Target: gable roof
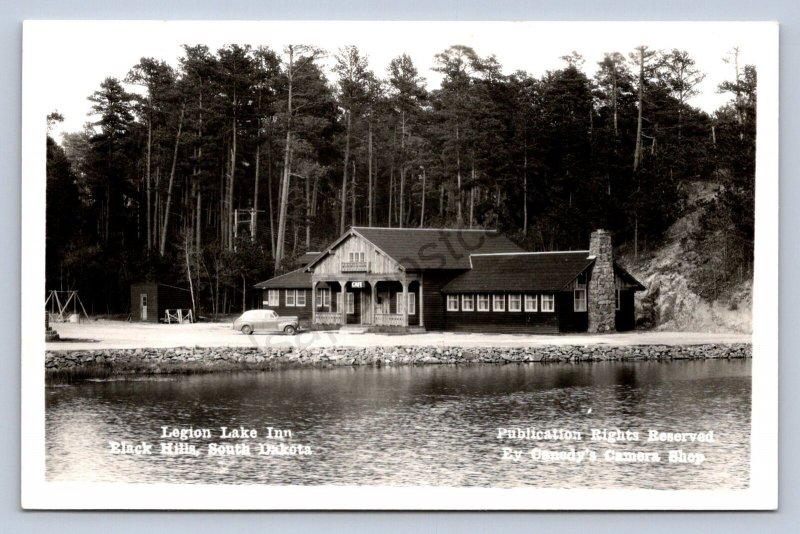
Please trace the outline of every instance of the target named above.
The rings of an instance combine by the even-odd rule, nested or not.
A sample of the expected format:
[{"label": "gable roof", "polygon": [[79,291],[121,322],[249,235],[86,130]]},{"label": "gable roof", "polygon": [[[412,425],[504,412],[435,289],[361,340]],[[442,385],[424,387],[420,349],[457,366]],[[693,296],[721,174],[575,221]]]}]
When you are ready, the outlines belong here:
[{"label": "gable roof", "polygon": [[304,267],[302,267],[293,271],[256,284],[254,287],[259,289],[272,288],[301,288],[306,289],[311,288],[311,273],[306,271]]},{"label": "gable roof", "polygon": [[358,235],[372,244],[408,271],[427,269],[448,269],[463,270],[470,269],[470,255],[478,253],[519,252],[524,251],[495,230],[437,229],[407,228],[353,227],[333,243],[316,259],[307,266],[311,267],[350,235]]},{"label": "gable roof", "polygon": [[442,292],[447,293],[493,291],[556,291],[563,288],[594,263],[594,257],[590,257],[588,251],[574,251],[570,252],[550,252],[510,254],[472,255],[472,269],[458,276],[443,288]]}]

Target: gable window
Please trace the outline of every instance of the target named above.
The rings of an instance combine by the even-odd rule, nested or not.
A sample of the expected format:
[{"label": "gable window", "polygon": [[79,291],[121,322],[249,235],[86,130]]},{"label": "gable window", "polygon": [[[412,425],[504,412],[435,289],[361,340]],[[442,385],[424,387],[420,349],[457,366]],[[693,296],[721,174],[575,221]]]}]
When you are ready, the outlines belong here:
[{"label": "gable window", "polygon": [[461,296],[461,303],[462,311],[474,311],[474,295],[470,294],[465,294]]},{"label": "gable window", "polygon": [[268,305],[271,306],[279,306],[279,290],[275,289],[269,289],[268,292]]},{"label": "gable window", "polygon": [[510,294],[508,298],[509,298],[508,307],[510,312],[517,312],[521,311],[521,294]]},{"label": "gable window", "polygon": [[347,314],[353,314],[355,313],[354,308],[355,294],[352,292],[348,292],[347,295]]},{"label": "gable window", "polygon": [[297,290],[296,294],[295,303],[296,301],[296,306],[300,307],[304,307],[306,304],[306,294],[305,290]]},{"label": "gable window", "polygon": [[541,297],[541,312],[554,312],[554,294],[543,294]]},{"label": "gable window", "polygon": [[292,290],[289,289],[285,290],[285,305],[288,307],[294,307],[295,305],[295,290]]},{"label": "gable window", "polygon": [[620,291],[622,290],[618,289],[615,289],[615,310],[619,311],[621,308],[621,295]]},{"label": "gable window", "polygon": [[447,295],[447,311],[458,311],[459,309],[458,299],[458,295]]},{"label": "gable window", "polygon": [[538,300],[537,295],[525,294],[525,312],[538,312]]},{"label": "gable window", "polygon": [[365,260],[365,252],[361,251],[358,251],[354,252],[349,252],[349,261],[352,262],[364,262]]},{"label": "gable window", "polygon": [[477,298],[478,298],[478,311],[489,311],[490,307],[490,302],[488,294],[479,294]]},{"label": "gable window", "polygon": [[574,312],[583,312],[587,311],[587,300],[586,289],[574,289]]},{"label": "gable window", "polygon": [[415,315],[416,301],[415,294],[413,293],[408,293],[408,300],[407,307],[409,316],[410,315]]},{"label": "gable window", "polygon": [[501,312],[505,311],[505,294],[493,294],[493,311],[497,312]]}]

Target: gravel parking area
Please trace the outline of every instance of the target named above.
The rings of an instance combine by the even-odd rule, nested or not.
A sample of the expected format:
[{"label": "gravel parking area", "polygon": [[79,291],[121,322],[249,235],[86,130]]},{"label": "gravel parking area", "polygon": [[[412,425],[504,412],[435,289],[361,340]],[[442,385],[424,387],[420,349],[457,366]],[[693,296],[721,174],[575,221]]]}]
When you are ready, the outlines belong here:
[{"label": "gravel parking area", "polygon": [[597,344],[620,345],[678,345],[714,343],[749,343],[752,335],[732,333],[727,334],[691,332],[634,332],[599,335],[582,334],[542,335],[430,332],[415,334],[381,334],[327,331],[302,332],[294,336],[279,334],[255,334],[248,336],[232,330],[229,323],[163,324],[132,323],[120,321],[97,320],[80,323],[66,323],[50,324],[61,336],[61,341],[46,343],[47,350],[77,350],[111,348],[143,348],[253,346],[327,347],[332,346],[353,347],[376,346],[437,346],[496,347],[542,345],[588,345]]}]

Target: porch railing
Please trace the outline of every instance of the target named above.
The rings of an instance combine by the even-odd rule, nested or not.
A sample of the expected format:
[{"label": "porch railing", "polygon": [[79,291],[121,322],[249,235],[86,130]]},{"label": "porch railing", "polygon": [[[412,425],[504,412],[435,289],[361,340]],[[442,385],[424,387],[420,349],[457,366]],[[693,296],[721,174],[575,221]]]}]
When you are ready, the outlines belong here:
[{"label": "porch railing", "polygon": [[403,322],[403,314],[398,314],[376,313],[375,316],[375,324],[383,326],[405,326]]},{"label": "porch railing", "polygon": [[370,262],[366,261],[343,261],[340,265],[341,272],[370,272]]},{"label": "porch railing", "polygon": [[335,312],[316,312],[314,320],[314,324],[341,324],[342,320],[341,313]]}]

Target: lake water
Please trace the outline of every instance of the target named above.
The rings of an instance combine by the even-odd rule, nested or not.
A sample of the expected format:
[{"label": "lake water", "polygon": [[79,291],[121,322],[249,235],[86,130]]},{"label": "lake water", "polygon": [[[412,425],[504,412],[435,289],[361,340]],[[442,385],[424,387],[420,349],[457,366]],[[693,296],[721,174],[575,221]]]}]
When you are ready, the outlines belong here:
[{"label": "lake water", "polygon": [[[46,392],[46,472],[48,480],[301,485],[415,485],[574,488],[739,489],[749,485],[751,360],[708,360],[699,361],[439,366],[364,368],[304,369],[251,373],[223,373],[47,387]],[[648,431],[713,434],[713,442],[648,442]],[[638,432],[639,441],[591,441],[591,430]],[[250,456],[208,456],[212,444],[247,444]],[[152,455],[112,454],[112,442],[152,445]],[[194,446],[199,455],[160,455],[162,441]],[[257,437],[221,439],[220,427],[256,429]],[[582,440],[550,440],[541,432],[551,429],[581,433]],[[202,436],[185,439],[161,437],[172,430],[190,427]],[[508,431],[534,429],[533,439],[508,439]],[[695,462],[669,462],[669,450],[694,454],[676,458]],[[262,443],[268,452],[293,450],[312,454],[259,454]],[[658,453],[660,462],[640,461],[651,457],[635,453]],[[563,453],[554,459],[542,459],[542,451]],[[616,452],[635,454],[615,459]]]}]

